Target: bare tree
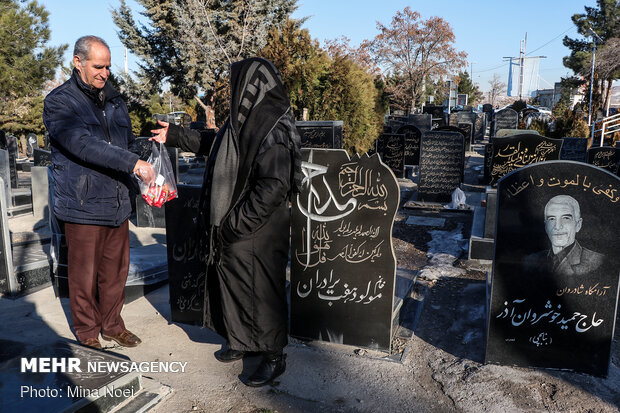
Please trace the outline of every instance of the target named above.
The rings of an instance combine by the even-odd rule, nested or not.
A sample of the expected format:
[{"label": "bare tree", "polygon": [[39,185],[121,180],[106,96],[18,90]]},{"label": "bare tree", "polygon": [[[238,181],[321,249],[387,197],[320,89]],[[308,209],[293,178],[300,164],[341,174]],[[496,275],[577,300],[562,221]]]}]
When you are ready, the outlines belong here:
[{"label": "bare tree", "polygon": [[492,79],[488,82],[490,86],[490,89],[488,93],[489,100],[491,105],[495,106],[495,101],[497,97],[507,92],[507,87],[506,83],[502,82],[499,74],[495,73]]},{"label": "bare tree", "polygon": [[380,66],[385,68],[405,83],[390,91],[394,96],[407,103],[411,112],[424,94],[425,79],[429,77],[436,79],[441,78],[465,66],[467,54],[463,51],[459,51],[454,47],[455,37],[450,24],[439,17],[432,17],[423,21],[420,14],[407,7],[401,12],[397,12],[389,27],[377,22],[377,29],[381,32],[373,40],[364,42],[361,48],[367,48]]}]

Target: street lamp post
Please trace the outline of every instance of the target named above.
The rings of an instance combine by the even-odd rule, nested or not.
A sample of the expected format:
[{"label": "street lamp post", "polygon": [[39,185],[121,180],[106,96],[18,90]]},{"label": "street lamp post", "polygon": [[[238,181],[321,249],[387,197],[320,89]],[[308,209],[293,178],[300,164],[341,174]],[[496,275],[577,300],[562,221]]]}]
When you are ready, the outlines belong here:
[{"label": "street lamp post", "polygon": [[[593,52],[591,72],[591,80],[589,100],[588,123],[588,125],[591,125],[591,135],[592,141],[594,138],[595,124],[592,120],[592,97],[593,93],[594,73],[595,60],[596,48],[596,44],[597,38],[602,44],[602,39],[596,34],[592,28],[588,28],[588,31],[591,35],[593,42]],[[602,138],[601,140],[601,147],[602,145]]]}]

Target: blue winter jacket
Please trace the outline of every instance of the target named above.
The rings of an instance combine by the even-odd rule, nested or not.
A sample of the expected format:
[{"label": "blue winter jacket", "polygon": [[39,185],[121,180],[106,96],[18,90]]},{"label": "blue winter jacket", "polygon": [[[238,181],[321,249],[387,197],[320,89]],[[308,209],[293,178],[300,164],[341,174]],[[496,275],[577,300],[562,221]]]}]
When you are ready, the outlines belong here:
[{"label": "blue winter jacket", "polygon": [[51,147],[54,185],[54,200],[53,211],[58,219],[69,222],[95,225],[118,226],[128,218],[131,212],[131,207],[129,195],[130,175],[139,157],[136,153],[130,120],[127,108],[119,93],[107,82],[104,87],[105,101],[102,109],[97,104],[78,87],[77,71],[73,75],[70,79],[47,95],[44,102],[43,120],[49,134]]}]

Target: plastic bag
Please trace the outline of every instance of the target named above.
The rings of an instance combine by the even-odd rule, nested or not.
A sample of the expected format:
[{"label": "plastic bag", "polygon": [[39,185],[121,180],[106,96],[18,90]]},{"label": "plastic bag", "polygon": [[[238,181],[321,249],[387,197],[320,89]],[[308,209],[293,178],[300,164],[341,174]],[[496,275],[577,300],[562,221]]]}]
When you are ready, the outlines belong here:
[{"label": "plastic bag", "polygon": [[168,152],[163,144],[160,144],[158,149],[154,141],[152,144],[152,151],[147,161],[151,164],[155,172],[156,179],[149,185],[139,179],[138,180],[141,194],[143,198],[148,205],[160,208],[164,203],[177,198],[177,189],[171,163],[168,154]]}]

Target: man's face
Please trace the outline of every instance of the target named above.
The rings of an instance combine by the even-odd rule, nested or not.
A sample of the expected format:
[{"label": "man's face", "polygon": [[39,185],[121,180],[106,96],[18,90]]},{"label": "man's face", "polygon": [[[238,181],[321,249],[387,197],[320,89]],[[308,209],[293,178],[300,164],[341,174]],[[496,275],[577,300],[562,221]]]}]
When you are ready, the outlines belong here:
[{"label": "man's face", "polygon": [[93,42],[91,45],[89,55],[87,59],[82,59],[75,55],[73,59],[74,64],[80,75],[82,81],[94,88],[99,89],[103,88],[104,85],[108,78],[110,73],[109,70],[111,63],[111,57],[108,48],[101,43]]},{"label": "man's face", "polygon": [[571,205],[567,203],[553,203],[548,205],[545,211],[545,230],[550,240],[555,254],[570,245],[575,241],[575,234],[580,230],[582,222],[582,218],[576,219],[575,214]]}]

